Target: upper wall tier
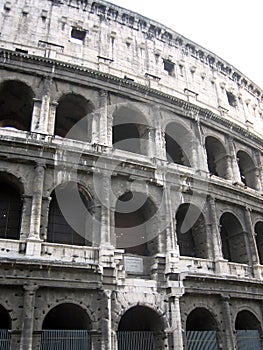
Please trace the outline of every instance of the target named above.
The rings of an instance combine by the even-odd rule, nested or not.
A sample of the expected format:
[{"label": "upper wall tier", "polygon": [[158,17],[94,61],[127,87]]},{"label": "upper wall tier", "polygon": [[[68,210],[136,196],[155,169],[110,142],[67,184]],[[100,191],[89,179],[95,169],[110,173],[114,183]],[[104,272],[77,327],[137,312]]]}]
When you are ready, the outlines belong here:
[{"label": "upper wall tier", "polygon": [[41,56],[53,60],[57,60],[110,74],[148,87],[193,103],[201,107],[211,110],[249,130],[261,136],[263,132],[263,91],[234,67],[212,53],[164,26],[140,15],[104,1],[76,0],[10,0],[3,2],[0,9],[1,31],[0,43],[1,48],[19,52],[20,54]]}]

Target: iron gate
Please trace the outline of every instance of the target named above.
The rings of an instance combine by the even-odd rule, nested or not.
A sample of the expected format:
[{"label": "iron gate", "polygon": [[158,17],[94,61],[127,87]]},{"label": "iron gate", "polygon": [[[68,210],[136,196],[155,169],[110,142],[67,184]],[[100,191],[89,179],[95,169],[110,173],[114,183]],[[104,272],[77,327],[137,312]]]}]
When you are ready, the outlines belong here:
[{"label": "iron gate", "polygon": [[91,350],[91,342],[90,333],[85,330],[43,330],[41,338],[41,350]]},{"label": "iron gate", "polygon": [[0,329],[0,350],[9,350],[10,346],[10,340],[11,336],[10,331],[9,331],[6,329]]},{"label": "iron gate", "polygon": [[217,336],[216,331],[187,331],[186,335],[187,339],[187,350],[218,350]]},{"label": "iron gate", "polygon": [[154,339],[154,335],[152,332],[140,331],[122,331],[117,333],[118,345],[118,350],[155,350]]},{"label": "iron gate", "polygon": [[257,330],[238,330],[236,331],[238,350],[262,350],[262,347],[260,337],[260,332]]}]

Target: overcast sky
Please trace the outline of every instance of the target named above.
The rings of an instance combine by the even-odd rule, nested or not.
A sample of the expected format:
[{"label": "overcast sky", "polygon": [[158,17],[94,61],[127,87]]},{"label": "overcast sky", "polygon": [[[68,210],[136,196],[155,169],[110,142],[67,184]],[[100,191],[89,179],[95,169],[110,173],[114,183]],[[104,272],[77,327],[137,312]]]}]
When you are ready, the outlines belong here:
[{"label": "overcast sky", "polygon": [[216,54],[239,70],[263,89],[263,0],[162,0],[158,1],[154,0],[111,0],[110,2],[139,13],[161,23]]}]

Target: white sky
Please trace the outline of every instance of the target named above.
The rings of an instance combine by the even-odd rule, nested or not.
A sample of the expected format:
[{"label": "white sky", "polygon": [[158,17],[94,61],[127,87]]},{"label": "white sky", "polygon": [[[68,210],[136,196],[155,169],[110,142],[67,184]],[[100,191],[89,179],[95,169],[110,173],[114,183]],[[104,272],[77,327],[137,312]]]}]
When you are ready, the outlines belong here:
[{"label": "white sky", "polygon": [[163,24],[214,53],[232,65],[263,89],[263,0],[158,0],[108,0],[112,3],[139,13]]}]

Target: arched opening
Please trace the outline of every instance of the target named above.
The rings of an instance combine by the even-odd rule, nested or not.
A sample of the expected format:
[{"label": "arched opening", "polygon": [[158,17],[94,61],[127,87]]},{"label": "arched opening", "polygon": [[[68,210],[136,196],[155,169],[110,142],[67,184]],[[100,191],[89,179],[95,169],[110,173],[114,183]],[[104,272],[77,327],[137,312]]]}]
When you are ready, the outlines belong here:
[{"label": "arched opening", "polygon": [[235,324],[237,343],[238,350],[247,349],[260,350],[262,349],[261,334],[262,331],[260,322],[258,320],[250,311],[244,310],[238,313],[236,319]]},{"label": "arched opening", "polygon": [[147,307],[138,305],[132,308],[125,312],[120,321],[118,328],[118,350],[159,350],[164,349],[163,343],[164,333],[164,326],[163,321],[160,315],[153,310]]},{"label": "arched opening", "polygon": [[152,201],[144,193],[132,192],[128,191],[118,198],[115,209],[115,228],[116,244],[117,248],[125,249],[125,253],[148,256],[155,254],[158,251],[157,240],[149,237],[153,235],[153,228],[156,232],[156,227],[153,226],[152,218],[156,212],[156,208]]},{"label": "arched opening", "polygon": [[210,136],[208,136],[205,141],[205,145],[207,154],[207,157],[208,167],[210,174],[218,176],[227,179],[227,167],[226,152],[225,148],[221,142],[215,138]]},{"label": "arched opening", "polygon": [[256,168],[254,163],[250,156],[245,152],[243,151],[238,151],[237,153],[237,157],[239,168],[241,179],[245,186],[255,189],[257,189],[257,179]]},{"label": "arched opening", "polygon": [[85,142],[91,142],[91,121],[88,115],[94,110],[93,104],[80,95],[71,93],[62,96],[59,101],[56,112],[55,131],[55,135]]},{"label": "arched opening", "polygon": [[90,334],[91,326],[91,321],[87,313],[80,306],[70,303],[65,303],[57,306],[50,310],[44,320],[42,328],[41,345],[41,350],[58,349],[68,349],[66,350],[85,349],[90,350],[91,348]]},{"label": "arched opening", "polygon": [[10,329],[11,331],[11,319],[9,314],[7,310],[1,305],[0,306],[0,349],[6,350],[4,349],[9,349],[10,345],[10,340],[11,334]]},{"label": "arched opening", "polygon": [[78,184],[73,182],[70,182],[59,186],[52,192],[49,213],[47,237],[47,242],[74,245],[78,245],[82,246],[86,245],[90,246],[92,241],[92,200],[90,196],[84,188]]},{"label": "arched opening", "polygon": [[34,95],[32,89],[24,83],[16,80],[11,80],[3,82],[0,86],[0,127],[10,127],[26,131],[30,131],[31,126],[31,122],[33,107],[33,99]]},{"label": "arched opening", "polygon": [[263,222],[260,221],[256,223],[255,227],[256,241],[257,247],[260,263],[262,266],[263,264]]},{"label": "arched opening", "polygon": [[145,119],[143,115],[137,111],[130,109],[126,107],[120,107],[113,115],[112,141],[113,147],[117,149],[139,154],[146,155],[148,154],[148,137],[149,131]]},{"label": "arched opening", "polygon": [[20,231],[22,208],[21,194],[21,189],[19,185],[18,181],[15,176],[10,174],[2,173],[0,175],[0,238],[9,239],[14,239],[16,240],[20,238]]},{"label": "arched opening", "polygon": [[177,240],[181,256],[186,256],[198,258],[208,258],[208,247],[206,230],[204,217],[201,211],[195,206],[191,204],[183,204],[179,206],[176,215],[176,226]]},{"label": "arched opening", "polygon": [[222,247],[223,258],[231,262],[242,263],[248,263],[248,257],[247,250],[245,234],[246,235],[238,219],[231,213],[224,213],[220,219],[220,231]]},{"label": "arched opening", "polygon": [[177,164],[186,166],[190,167],[191,157],[191,139],[189,131],[181,125],[177,123],[172,122],[167,125],[165,132],[166,150],[167,158],[168,162],[172,162]]},{"label": "arched opening", "polygon": [[212,314],[204,308],[197,308],[188,315],[186,323],[186,331],[187,345],[187,349],[192,350],[219,349],[218,344],[218,338],[217,334],[218,328],[216,321]]}]

